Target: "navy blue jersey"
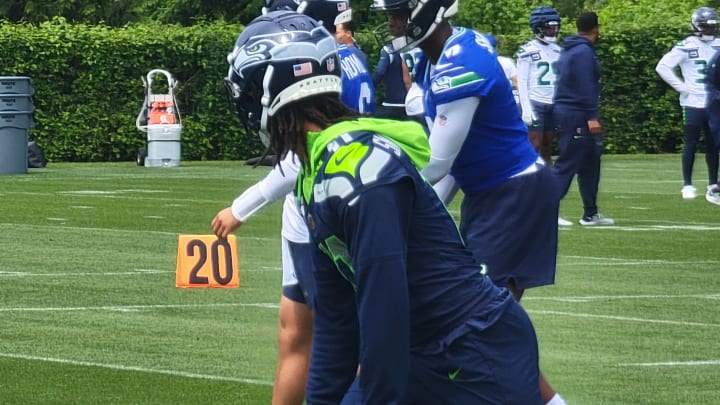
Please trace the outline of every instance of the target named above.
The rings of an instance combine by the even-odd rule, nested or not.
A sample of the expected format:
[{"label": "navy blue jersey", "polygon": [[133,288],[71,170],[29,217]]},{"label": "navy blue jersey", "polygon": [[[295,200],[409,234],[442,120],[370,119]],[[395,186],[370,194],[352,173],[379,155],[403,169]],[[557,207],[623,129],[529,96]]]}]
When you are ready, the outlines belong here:
[{"label": "navy blue jersey", "polygon": [[528,141],[527,128],[522,120],[509,83],[497,58],[487,47],[487,38],[471,29],[454,28],[454,34],[446,41],[443,51],[433,69],[425,54],[419,60],[416,80],[424,91],[425,115],[432,121],[438,118],[441,126],[443,118],[436,116],[436,106],[470,97],[478,97],[482,100],[471,118],[472,124],[464,144],[454,161],[450,172],[461,189],[466,193],[481,191],[495,186],[526,169],[536,161],[537,153]]},{"label": "navy blue jersey", "polygon": [[321,132],[308,134],[308,148],[312,156],[300,173],[297,190],[311,235],[311,244],[318,246],[314,253],[315,277],[313,350],[308,382],[307,403],[338,403],[355,376],[358,361],[362,366],[360,381],[365,403],[379,404],[390,403],[402,397],[410,370],[410,356],[417,354],[440,353],[446,349],[440,341],[447,336],[460,333],[461,327],[471,317],[481,320],[480,330],[496,322],[512,299],[485,277],[470,251],[466,249],[452,216],[418,170],[430,159],[426,135],[418,123],[362,118],[334,125]]},{"label": "navy blue jersey", "polygon": [[340,59],[342,75],[342,85],[341,100],[349,107],[363,114],[372,114],[375,109],[375,93],[373,81],[368,68],[363,61],[368,59],[360,49],[354,46],[349,46],[342,44],[338,44],[338,52]]},{"label": "navy blue jersey", "polygon": [[373,81],[376,86],[383,82],[385,90],[383,104],[394,106],[404,106],[407,92],[403,77],[403,56],[398,52],[394,50],[390,43],[382,47],[380,57],[377,65],[373,74]]}]

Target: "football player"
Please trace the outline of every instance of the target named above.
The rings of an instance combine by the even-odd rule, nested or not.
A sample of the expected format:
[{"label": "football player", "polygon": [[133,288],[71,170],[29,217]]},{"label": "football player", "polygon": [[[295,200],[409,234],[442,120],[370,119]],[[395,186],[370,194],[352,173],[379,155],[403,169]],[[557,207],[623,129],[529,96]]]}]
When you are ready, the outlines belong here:
[{"label": "football player", "polygon": [[[342,73],[342,90],[341,99],[346,105],[362,114],[373,114],[375,110],[375,89],[368,65],[367,56],[356,46],[350,46],[341,43],[337,45],[340,58],[340,66],[338,66]],[[340,24],[349,21],[350,2],[346,0],[303,0],[298,7],[298,12],[309,16],[322,23],[325,28],[335,36],[336,30],[336,23]]]},{"label": "football player", "polygon": [[[393,40],[396,49],[420,47],[424,55],[418,64],[416,80],[424,91],[425,116],[431,121],[429,139],[432,153],[429,164],[421,171],[430,182],[439,185],[438,194],[445,197],[452,194],[451,183],[455,181],[464,194],[461,209],[460,230],[464,240],[495,284],[508,288],[518,302],[526,289],[555,283],[558,227],[557,222],[560,193],[557,179],[531,145],[510,85],[498,61],[483,35],[470,29],[452,26],[448,19],[458,12],[458,0],[430,0],[419,2],[408,0],[375,0],[370,9],[386,12],[407,22],[405,35]],[[542,400],[553,405],[565,403],[541,376]]]},{"label": "football player", "polygon": [[516,54],[517,62],[518,89],[523,120],[528,127],[530,141],[548,165],[552,164],[552,142],[555,135],[555,124],[553,118],[553,107],[552,102],[554,94],[557,61],[562,50],[556,43],[560,29],[560,15],[553,7],[541,6],[532,10],[529,20],[529,25],[535,37],[522,46]]},{"label": "football player", "polygon": [[388,118],[402,120],[408,119],[405,109],[406,96],[411,84],[411,73],[412,65],[407,65],[407,57],[394,49],[389,39],[401,35],[405,31],[404,21],[391,20],[385,25],[375,28],[374,33],[381,48],[379,59],[373,73],[373,81],[376,86],[384,85],[384,98],[375,116],[379,118]]},{"label": "football player", "polygon": [[[274,15],[274,21],[254,20],[245,30],[254,34],[243,39],[233,63],[233,76],[241,118],[259,132],[264,132],[281,158],[293,152],[302,162],[295,191],[310,234],[315,290],[309,298],[314,310],[312,353],[307,391],[307,404],[338,404],[360,367],[359,377],[363,404],[418,403],[540,403],[536,336],[527,315],[507,290],[496,286],[482,274],[471,252],[465,247],[450,213],[419,171],[429,161],[430,153],[427,137],[418,123],[361,117],[340,101],[341,81],[334,38],[321,27],[305,22],[290,30],[277,26],[280,20],[298,15]],[[311,66],[297,75],[298,65]]]},{"label": "football player", "polygon": [[[308,296],[312,295],[312,261],[310,256],[309,237],[306,225],[298,210],[292,191],[299,169],[299,160],[290,152],[273,169],[264,179],[247,189],[233,201],[232,205],[218,212],[211,223],[214,232],[221,240],[236,230],[258,211],[284,197],[281,238],[282,266],[282,293],[279,308],[278,343],[278,358],[272,400],[272,405],[301,405],[304,401],[312,337],[312,311]],[[232,52],[228,56],[229,68],[225,83],[234,107],[242,117],[252,116],[252,120],[260,121],[266,118],[258,111],[245,111],[239,89],[235,84],[237,71],[233,66],[240,50],[239,44],[251,35],[258,35],[257,31],[247,30],[241,33]],[[296,10],[298,3],[291,0],[270,0],[263,10],[263,15],[281,10],[288,11]],[[336,19],[331,10],[338,9],[337,4],[328,2],[323,6],[311,9],[321,17]],[[341,404],[348,405],[355,404],[360,395],[356,383],[349,391]],[[278,21],[278,27],[291,30],[297,23],[306,23],[307,19],[286,18]],[[267,146],[269,139],[263,131],[260,138]],[[249,134],[252,125],[245,127]]]},{"label": "football player", "polygon": [[[693,12],[691,18],[692,34],[679,42],[657,62],[656,70],[661,78],[679,93],[679,103],[683,110],[684,146],[682,157],[682,172],[684,184],[680,192],[684,199],[692,199],[696,197],[697,191],[693,184],[692,177],[695,156],[701,132],[705,132],[706,151],[705,155],[709,179],[707,189],[706,198],[720,201],[720,196],[716,196],[712,191],[717,188],[718,176],[718,153],[708,132],[708,113],[706,109],[707,93],[704,84],[704,80],[709,60],[720,47],[720,39],[716,38],[718,26],[718,14],[712,7],[700,7]],[[674,71],[676,67],[680,68],[681,78]]]},{"label": "football player", "polygon": [[[560,29],[560,16],[554,8],[546,6],[540,6],[531,11],[529,22],[530,27],[535,37],[522,46],[516,54],[517,62],[517,86],[522,118],[528,128],[530,141],[549,167],[552,163],[552,146],[556,133],[556,127],[553,111],[553,102],[557,64],[561,49],[556,43]],[[572,222],[558,216],[558,225],[565,226],[571,226]]]}]

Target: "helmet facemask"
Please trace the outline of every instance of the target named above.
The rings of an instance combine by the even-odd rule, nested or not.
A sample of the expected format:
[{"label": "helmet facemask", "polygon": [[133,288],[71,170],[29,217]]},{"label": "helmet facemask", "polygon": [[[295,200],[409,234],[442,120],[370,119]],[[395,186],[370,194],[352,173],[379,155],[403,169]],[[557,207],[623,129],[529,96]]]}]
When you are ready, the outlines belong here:
[{"label": "helmet facemask", "polygon": [[389,0],[374,0],[373,4],[371,8],[376,11],[383,11],[391,13],[393,17],[406,22],[405,27],[405,34],[397,37],[392,40],[394,49],[398,51],[406,51],[419,46],[424,40],[430,36],[443,21],[455,15],[458,10],[458,0],[402,0],[397,2]]},{"label": "helmet facemask", "polygon": [[557,39],[560,29],[560,21],[548,21],[538,28],[536,33],[536,37],[540,40],[547,43],[556,43]]}]

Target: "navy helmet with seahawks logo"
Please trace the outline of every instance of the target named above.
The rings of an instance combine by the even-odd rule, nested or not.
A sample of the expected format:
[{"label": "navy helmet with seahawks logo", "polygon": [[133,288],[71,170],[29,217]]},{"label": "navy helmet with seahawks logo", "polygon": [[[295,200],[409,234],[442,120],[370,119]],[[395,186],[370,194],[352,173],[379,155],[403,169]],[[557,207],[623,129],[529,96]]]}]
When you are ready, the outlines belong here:
[{"label": "navy helmet with seahawks logo", "polygon": [[458,0],[373,0],[371,10],[391,13],[406,16],[407,22],[405,35],[392,40],[394,50],[403,51],[416,47],[433,33],[441,22],[448,19],[456,14],[458,10]]},{"label": "navy helmet with seahawks logo", "polygon": [[291,11],[282,10],[269,12],[254,19],[239,36],[232,51],[227,58],[230,65],[225,82],[234,108],[248,131],[257,133],[264,144],[269,145],[269,118],[285,105],[309,97],[326,93],[341,93],[341,74],[335,39],[321,24],[308,16]]},{"label": "navy helmet with seahawks logo", "polygon": [[545,6],[540,6],[532,10],[529,20],[529,24],[532,31],[538,39],[547,42],[555,42],[560,29],[561,18],[558,12],[553,7]]},{"label": "navy helmet with seahawks logo", "polygon": [[691,17],[691,26],[694,34],[701,37],[705,41],[710,41],[714,39],[718,29],[718,14],[715,9],[708,7],[700,7],[694,11]]}]

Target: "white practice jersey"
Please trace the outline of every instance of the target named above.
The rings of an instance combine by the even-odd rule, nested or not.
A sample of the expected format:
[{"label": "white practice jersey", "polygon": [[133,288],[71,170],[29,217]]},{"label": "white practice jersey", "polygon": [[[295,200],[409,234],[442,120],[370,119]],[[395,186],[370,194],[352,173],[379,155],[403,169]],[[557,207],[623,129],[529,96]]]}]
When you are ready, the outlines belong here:
[{"label": "white practice jersey", "polygon": [[554,43],[544,43],[536,39],[532,39],[524,45],[520,47],[516,55],[517,59],[518,89],[521,101],[524,97],[529,100],[548,104],[552,104],[555,90],[555,84],[557,76],[557,64],[561,51],[561,47]]},{"label": "white practice jersey", "polygon": [[[683,40],[679,42],[667,53],[661,58],[656,67],[658,74],[671,86],[680,93],[679,101],[681,106],[696,108],[706,108],[706,92],[704,82],[708,63],[715,52],[720,50],[720,39],[716,38],[712,41],[702,41],[698,36],[689,36]],[[680,68],[681,78],[677,75],[675,71],[676,66]]]},{"label": "white practice jersey", "polygon": [[309,243],[309,233],[305,222],[299,211],[297,199],[293,193],[287,193],[283,207],[281,235],[293,243]]}]

